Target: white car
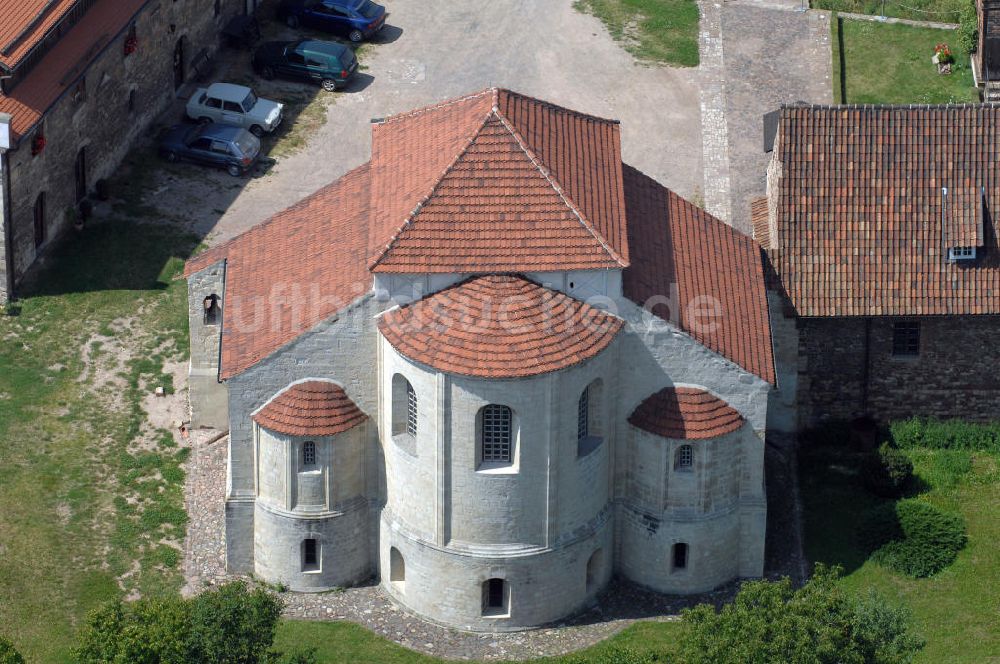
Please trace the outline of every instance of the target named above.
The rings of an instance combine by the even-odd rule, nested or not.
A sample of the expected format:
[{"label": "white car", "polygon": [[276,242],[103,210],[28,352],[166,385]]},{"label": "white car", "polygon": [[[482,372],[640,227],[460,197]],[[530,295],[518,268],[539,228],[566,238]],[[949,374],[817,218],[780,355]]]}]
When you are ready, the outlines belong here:
[{"label": "white car", "polygon": [[230,83],[214,83],[207,88],[198,88],[187,102],[186,113],[191,119],[201,122],[216,122],[244,128],[259,137],[276,129],[281,124],[283,104],[258,97],[251,88]]}]

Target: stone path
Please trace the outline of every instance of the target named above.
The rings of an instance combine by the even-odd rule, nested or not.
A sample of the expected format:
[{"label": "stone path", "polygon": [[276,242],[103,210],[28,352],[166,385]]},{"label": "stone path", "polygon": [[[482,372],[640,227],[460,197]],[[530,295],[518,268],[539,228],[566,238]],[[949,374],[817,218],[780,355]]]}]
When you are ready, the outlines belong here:
[{"label": "stone path", "polygon": [[763,150],[763,115],[785,103],[800,101],[812,103],[832,103],[832,78],[829,13],[820,11],[799,12],[799,0],[735,0],[727,2],[704,0],[701,32],[704,190],[707,209],[740,230],[750,233],[749,202],[753,197],[764,195],[766,168],[770,155]]},{"label": "stone path", "polygon": [[[687,597],[670,597],[647,591],[630,584],[616,581],[588,611],[563,622],[541,629],[513,633],[470,633],[442,627],[417,618],[393,603],[373,581],[362,586],[325,593],[281,593],[286,603],[285,616],[297,619],[351,621],[403,646],[448,659],[471,660],[519,660],[563,654],[585,648],[605,639],[638,620],[676,621],[682,608],[705,602],[718,605],[731,599],[737,585],[732,584],[711,593]],[[216,432],[197,429],[191,433],[192,453],[187,467],[186,504],[190,518],[184,565],[186,595],[232,579],[225,571],[223,506],[226,480],[226,437],[209,444]]]}]

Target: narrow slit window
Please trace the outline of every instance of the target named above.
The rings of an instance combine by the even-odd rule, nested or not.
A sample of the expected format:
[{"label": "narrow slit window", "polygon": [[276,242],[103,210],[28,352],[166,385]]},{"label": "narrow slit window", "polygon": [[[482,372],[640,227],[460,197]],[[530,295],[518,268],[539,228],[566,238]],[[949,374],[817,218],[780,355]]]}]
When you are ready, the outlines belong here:
[{"label": "narrow slit window", "polygon": [[319,546],[316,539],[305,539],[303,542],[303,571],[319,571]]},{"label": "narrow slit window", "polygon": [[509,606],[509,598],[507,582],[504,579],[496,578],[486,580],[483,585],[483,616],[503,616],[508,614]]},{"label": "narrow slit window", "polygon": [[578,441],[586,439],[589,435],[589,424],[590,412],[589,395],[590,389],[588,386],[582,393],[578,402]]},{"label": "narrow slit window", "polygon": [[679,570],[687,568],[688,556],[688,544],[684,543],[677,543],[673,545],[673,570]]},{"label": "narrow slit window", "polygon": [[413,387],[408,381],[406,385],[407,393],[407,411],[406,432],[412,436],[416,436],[417,432],[417,396]]}]

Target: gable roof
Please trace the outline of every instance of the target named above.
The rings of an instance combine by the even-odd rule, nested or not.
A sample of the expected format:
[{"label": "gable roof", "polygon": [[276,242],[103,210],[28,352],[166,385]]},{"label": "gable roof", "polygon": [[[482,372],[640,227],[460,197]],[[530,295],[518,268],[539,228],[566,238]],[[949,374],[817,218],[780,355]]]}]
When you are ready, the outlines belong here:
[{"label": "gable roof", "polygon": [[[632,263],[623,273],[623,294],[640,306],[651,307],[652,313],[676,325],[700,343],[770,383],[775,383],[774,363],[761,250],[751,239],[661,185],[636,169],[625,164],[623,171]],[[718,316],[704,321],[699,318],[703,305],[718,302]]]},{"label": "gable roof", "polygon": [[560,370],[596,356],[608,346],[623,326],[624,321],[560,292],[548,289],[519,275],[485,275],[472,278],[426,297],[416,302],[385,313],[379,320],[379,331],[396,350],[406,357],[447,373],[487,378],[519,378]]},{"label": "gable roof", "polygon": [[[0,111],[12,115],[11,129],[13,141],[17,141],[33,128],[54,103],[72,86],[91,63],[131,21],[148,0],[96,0],[86,12],[33,67],[27,76],[7,95],[0,94]],[[45,24],[53,17],[65,13],[74,2],[57,1],[46,15]],[[38,0],[29,0],[29,4],[21,6],[22,0],[5,0],[4,5],[5,12],[8,5],[16,5],[22,19],[26,6],[34,7],[41,4]],[[12,33],[13,20],[0,11],[0,25],[6,25],[8,34]]]},{"label": "gable roof", "polygon": [[717,437],[737,430],[746,422],[738,412],[722,399],[701,388],[671,386],[654,393],[637,406],[628,419],[629,423],[640,429],[666,438],[695,440]]},{"label": "gable roof", "polygon": [[384,120],[373,125],[371,267],[374,272],[432,272],[436,273],[620,268],[628,264],[621,182],[620,143],[617,123],[580,114],[504,90],[491,89],[466,97]]},{"label": "gable roof", "polygon": [[329,318],[372,289],[372,277],[365,264],[369,193],[369,167],[365,164],[260,225],[224,244],[204,252],[186,263],[185,275],[189,276],[221,260],[226,264],[220,380],[242,372],[321,322]]},{"label": "gable roof", "polygon": [[293,436],[329,436],[344,432],[362,423],[368,418],[349,397],[340,385],[327,380],[311,380],[292,384],[280,392],[252,416],[253,420],[261,426],[276,432]]},{"label": "gable roof", "polygon": [[0,14],[0,66],[11,71],[44,37],[75,4],[78,0],[7,0],[3,5],[3,10]]},{"label": "gable roof", "polygon": [[[770,257],[784,288],[799,316],[860,316],[1000,313],[1000,255],[995,217],[1000,198],[1000,106],[978,104],[961,106],[792,106],[782,108],[775,158],[780,160],[782,176],[779,180],[775,237],[770,238]],[[948,248],[956,246],[978,246],[976,261],[948,261]]]}]

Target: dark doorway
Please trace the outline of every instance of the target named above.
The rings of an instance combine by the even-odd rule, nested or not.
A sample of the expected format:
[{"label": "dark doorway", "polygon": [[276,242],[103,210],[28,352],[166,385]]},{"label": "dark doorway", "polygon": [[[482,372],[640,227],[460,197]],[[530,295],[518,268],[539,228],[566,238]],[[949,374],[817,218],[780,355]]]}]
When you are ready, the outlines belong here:
[{"label": "dark doorway", "polygon": [[992,37],[984,40],[983,54],[985,79],[989,82],[1000,80],[1000,37]]},{"label": "dark doorway", "polygon": [[45,215],[45,193],[43,192],[37,196],[33,209],[34,237],[34,242],[36,248],[43,244],[46,238]]},{"label": "dark doorway", "polygon": [[87,191],[86,149],[86,147],[82,147],[78,153],[75,164],[75,175],[76,201],[80,202],[86,197]]},{"label": "dark doorway", "polygon": [[173,60],[174,82],[175,90],[183,84],[185,79],[185,66],[184,47],[185,37],[182,37],[177,40],[174,51]]}]

